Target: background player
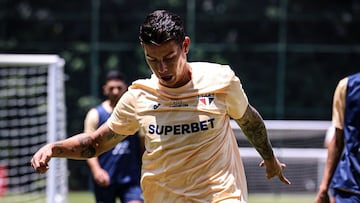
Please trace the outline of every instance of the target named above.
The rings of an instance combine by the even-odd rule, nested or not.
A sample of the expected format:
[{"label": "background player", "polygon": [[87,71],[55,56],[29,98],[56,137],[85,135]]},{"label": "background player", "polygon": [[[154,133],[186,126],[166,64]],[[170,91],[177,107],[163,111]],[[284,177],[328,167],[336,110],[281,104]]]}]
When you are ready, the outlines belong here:
[{"label": "background player", "polygon": [[[142,203],[142,193],[140,185],[141,167],[141,156],[142,152],[138,134],[133,136],[129,136],[119,143],[113,148],[97,157],[88,159],[87,162],[91,171],[93,179],[93,186],[96,202],[101,203],[115,203],[118,196],[122,203]],[[84,132],[93,132],[109,118],[116,104],[120,98],[127,90],[127,86],[125,78],[123,74],[115,70],[111,70],[106,76],[105,83],[103,86],[103,93],[107,98],[99,105],[89,111],[86,116],[84,124]]]},{"label": "background player", "polygon": [[329,196],[328,191],[330,187],[337,203],[349,203],[360,202],[360,73],[357,73],[340,80],[334,93],[333,100],[332,123],[335,128],[335,133],[328,145],[328,155],[321,184],[315,200],[316,203],[329,203]]}]

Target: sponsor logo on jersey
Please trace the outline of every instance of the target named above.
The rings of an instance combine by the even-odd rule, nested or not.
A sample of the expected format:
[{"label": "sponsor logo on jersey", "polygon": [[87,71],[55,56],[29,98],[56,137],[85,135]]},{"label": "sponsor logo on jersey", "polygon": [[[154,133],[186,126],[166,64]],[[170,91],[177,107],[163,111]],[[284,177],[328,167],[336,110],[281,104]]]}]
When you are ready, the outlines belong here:
[{"label": "sponsor logo on jersey", "polygon": [[171,125],[162,125],[150,124],[149,127],[148,132],[149,134],[166,135],[182,135],[186,134],[195,133],[202,131],[206,131],[214,128],[214,118],[210,118],[210,119],[197,122],[179,124]]},{"label": "sponsor logo on jersey", "polygon": [[198,97],[198,101],[204,105],[208,106],[213,102],[215,98],[214,94],[205,94],[203,95],[199,95]]},{"label": "sponsor logo on jersey", "polygon": [[172,107],[187,107],[190,105],[186,103],[182,103],[184,102],[180,100],[175,100],[177,101],[173,101],[173,103],[169,106]]}]

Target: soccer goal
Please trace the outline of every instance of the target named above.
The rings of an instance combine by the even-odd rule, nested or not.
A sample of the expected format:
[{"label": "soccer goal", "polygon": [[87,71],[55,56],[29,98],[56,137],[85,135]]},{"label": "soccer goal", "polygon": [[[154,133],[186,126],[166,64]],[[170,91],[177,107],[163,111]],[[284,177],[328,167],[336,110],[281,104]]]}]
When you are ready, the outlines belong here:
[{"label": "soccer goal", "polygon": [[279,158],[279,160],[287,165],[284,174],[292,183],[291,185],[285,185],[276,178],[270,181],[266,179],[265,172],[265,168],[260,168],[259,164],[262,160],[258,153],[249,143],[241,130],[234,121],[230,122],[233,128],[239,145],[239,149],[244,165],[248,186],[249,194],[256,194],[260,193],[271,194],[276,194],[277,197],[285,196],[291,194],[308,194],[312,195],[316,193],[322,178],[328,150],[324,148],[324,142],[327,130],[331,125],[331,121],[291,120],[265,120],[265,124],[267,128],[269,137],[273,146],[275,155]]},{"label": "soccer goal", "polygon": [[67,202],[67,163],[66,159],[53,158],[49,163],[50,169],[46,174],[36,174],[30,164],[30,160],[33,154],[42,146],[46,143],[66,138],[66,118],[64,88],[64,76],[63,69],[65,61],[57,55],[25,54],[0,54],[0,171],[0,202],[7,203],[34,202],[63,203]]}]

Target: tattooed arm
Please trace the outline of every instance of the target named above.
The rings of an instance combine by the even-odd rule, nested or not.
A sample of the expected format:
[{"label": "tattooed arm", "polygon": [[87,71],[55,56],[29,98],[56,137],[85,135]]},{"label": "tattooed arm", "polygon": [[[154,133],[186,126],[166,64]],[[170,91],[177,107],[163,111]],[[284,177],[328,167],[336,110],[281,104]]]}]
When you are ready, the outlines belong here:
[{"label": "tattooed arm", "polygon": [[118,135],[111,131],[106,124],[104,124],[94,132],[84,133],[78,134],[64,140],[51,143],[47,144],[41,148],[36,152],[31,160],[31,165],[37,172],[42,173],[46,172],[48,169],[48,163],[52,157],[57,157],[75,159],[86,159],[92,157],[97,156],[106,151],[110,149],[127,136],[122,135]]},{"label": "tattooed arm", "polygon": [[263,120],[259,114],[256,110],[256,109],[249,105],[248,106],[248,107],[244,114],[242,118],[234,120],[238,123],[238,124],[249,141],[255,148],[259,153],[264,160],[270,159],[274,157],[274,156],[271,144],[268,138],[266,129]]},{"label": "tattooed arm", "polygon": [[249,104],[243,116],[239,119],[235,119],[235,120],[242,130],[245,135],[249,141],[259,153],[263,160],[260,164],[260,166],[266,166],[266,174],[269,179],[275,176],[279,177],[281,181],[287,184],[290,184],[290,181],[283,176],[282,171],[286,166],[285,164],[279,162],[279,161],[274,155],[272,147],[269,139],[267,135],[267,131],[264,122],[262,118],[255,108],[250,105]]}]

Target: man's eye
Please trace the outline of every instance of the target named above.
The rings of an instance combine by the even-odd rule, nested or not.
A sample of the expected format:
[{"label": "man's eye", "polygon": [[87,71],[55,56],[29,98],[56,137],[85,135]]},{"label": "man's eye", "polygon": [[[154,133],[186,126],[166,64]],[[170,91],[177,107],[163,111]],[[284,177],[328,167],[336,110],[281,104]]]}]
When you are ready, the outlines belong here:
[{"label": "man's eye", "polygon": [[116,87],[110,87],[110,91],[114,90],[115,89],[121,90],[124,89],[120,86]]},{"label": "man's eye", "polygon": [[156,59],[152,59],[148,58],[147,60],[150,62],[156,62]]},{"label": "man's eye", "polygon": [[172,58],[168,58],[164,59],[164,61],[169,62],[173,61],[175,58],[173,56]]}]

